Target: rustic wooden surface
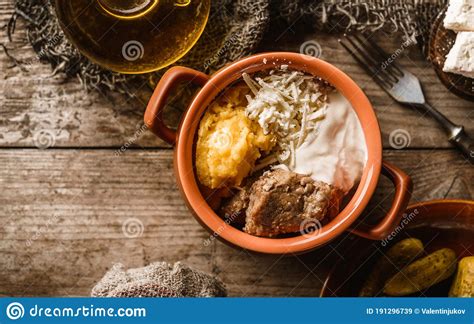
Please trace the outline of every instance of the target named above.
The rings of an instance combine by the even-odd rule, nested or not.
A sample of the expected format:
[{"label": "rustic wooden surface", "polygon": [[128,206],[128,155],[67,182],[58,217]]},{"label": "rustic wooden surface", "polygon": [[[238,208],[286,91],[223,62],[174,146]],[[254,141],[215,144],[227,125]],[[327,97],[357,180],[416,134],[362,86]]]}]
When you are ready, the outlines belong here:
[{"label": "rustic wooden surface", "polygon": [[[120,262],[130,267],[138,267],[160,260],[172,262],[181,260],[199,269],[213,273],[225,282],[231,296],[317,296],[327,273],[340,251],[341,239],[322,249],[305,255],[284,257],[256,255],[233,249],[219,242],[204,244],[208,236],[188,212],[177,191],[172,169],[172,149],[141,127],[144,104],[117,99],[113,102],[98,93],[85,93],[76,80],[66,80],[60,75],[51,77],[51,68],[37,61],[29,46],[24,42],[25,32],[20,23],[14,42],[8,42],[2,30],[0,40],[18,56],[32,62],[25,71],[11,65],[10,60],[0,52],[0,276],[0,296],[65,296],[88,295],[92,287],[114,263]],[[374,105],[381,125],[384,144],[384,158],[402,168],[413,177],[415,187],[412,198],[414,202],[444,197],[473,199],[474,169],[451,147],[434,121],[416,112],[396,104],[382,92],[342,49],[333,35],[296,33],[290,29],[281,35],[269,34],[261,50],[297,50],[305,40],[315,40],[322,46],[322,58],[345,70],[365,90]],[[474,112],[472,103],[458,98],[446,90],[415,48],[403,51],[400,57],[402,63],[420,77],[429,101],[455,122],[464,124],[469,132],[474,133]],[[380,214],[388,208],[392,187],[386,180],[382,180],[367,213]],[[400,150],[393,149],[388,141],[391,132],[403,128],[410,136],[410,145]],[[143,223],[143,234],[130,239],[124,234],[123,225],[135,219]],[[13,10],[12,0],[0,0],[0,27],[6,23]],[[379,41],[385,49],[395,52],[400,43],[383,36]],[[124,152],[117,155],[117,150],[127,143],[133,144]],[[50,148],[38,149],[43,143],[45,133]]]}]

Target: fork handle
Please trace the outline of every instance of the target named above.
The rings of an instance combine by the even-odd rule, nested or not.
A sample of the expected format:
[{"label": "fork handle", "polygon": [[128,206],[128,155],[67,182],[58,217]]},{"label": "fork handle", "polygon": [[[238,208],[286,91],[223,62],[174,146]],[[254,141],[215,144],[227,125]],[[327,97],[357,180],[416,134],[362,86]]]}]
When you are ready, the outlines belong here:
[{"label": "fork handle", "polygon": [[457,125],[452,122],[441,113],[429,104],[425,103],[417,106],[423,109],[427,112],[439,122],[443,127],[449,136],[448,140],[460,150],[470,162],[474,164],[474,141],[465,131],[463,125]]},{"label": "fork handle", "polygon": [[450,138],[449,141],[460,149],[468,160],[473,164],[474,164],[474,141],[465,131],[463,126],[460,126],[460,127],[459,131]]}]

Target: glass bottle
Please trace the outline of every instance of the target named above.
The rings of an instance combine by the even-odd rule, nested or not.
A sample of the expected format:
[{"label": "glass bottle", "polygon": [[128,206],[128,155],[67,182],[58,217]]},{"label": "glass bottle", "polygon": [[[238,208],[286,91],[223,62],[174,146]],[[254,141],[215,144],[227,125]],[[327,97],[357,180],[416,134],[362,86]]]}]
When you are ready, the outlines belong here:
[{"label": "glass bottle", "polygon": [[197,41],[204,29],[209,15],[210,5],[210,0],[56,0],[56,9],[59,21],[68,39],[86,56],[92,61],[106,68],[117,72],[134,74],[155,71],[172,64],[187,53]]}]

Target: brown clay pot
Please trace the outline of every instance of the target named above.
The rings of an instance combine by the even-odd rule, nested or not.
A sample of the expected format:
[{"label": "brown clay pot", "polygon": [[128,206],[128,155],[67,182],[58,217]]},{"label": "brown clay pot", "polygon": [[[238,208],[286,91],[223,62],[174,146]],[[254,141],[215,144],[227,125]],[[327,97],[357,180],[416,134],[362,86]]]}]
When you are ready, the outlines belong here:
[{"label": "brown clay pot", "polygon": [[[340,260],[336,262],[326,278],[320,294],[321,297],[357,297],[368,275],[373,269],[376,263],[392,245],[401,240],[408,238],[418,238],[424,243],[426,255],[442,248],[450,248],[455,251],[458,259],[473,255],[470,249],[474,244],[474,201],[464,200],[432,200],[411,205],[406,209],[404,219],[395,231],[388,238],[381,242],[375,242],[360,238],[347,240],[346,252],[342,247],[339,251]],[[418,296],[437,297],[447,297],[452,279],[450,279],[423,292]]]},{"label": "brown clay pot", "polygon": [[[250,56],[226,66],[210,76],[185,67],[173,67],[166,72],[157,86],[148,104],[144,119],[145,123],[158,137],[175,146],[174,166],[178,185],[189,208],[199,222],[215,236],[229,244],[257,252],[277,254],[298,253],[306,252],[327,243],[348,230],[357,235],[374,240],[383,239],[397,224],[410,199],[412,185],[410,177],[394,166],[382,160],[382,143],[379,125],[371,103],[357,84],[344,73],[329,63],[312,57],[296,53],[273,52]],[[359,117],[365,136],[368,154],[367,162],[359,185],[350,201],[338,215],[313,235],[304,235],[288,238],[263,238],[250,235],[228,224],[211,209],[199,189],[193,161],[193,148],[200,120],[207,107],[222,90],[241,77],[243,72],[251,74],[259,71],[268,70],[283,64],[288,65],[289,69],[299,70],[321,78],[329,82],[348,99]],[[392,206],[385,217],[376,225],[370,228],[360,225],[355,228],[351,227],[367,205],[374,192],[381,172],[394,183],[395,193]],[[197,93],[182,117],[180,125],[176,131],[166,126],[163,121],[163,109],[170,91],[181,83],[192,83],[203,87]]]}]

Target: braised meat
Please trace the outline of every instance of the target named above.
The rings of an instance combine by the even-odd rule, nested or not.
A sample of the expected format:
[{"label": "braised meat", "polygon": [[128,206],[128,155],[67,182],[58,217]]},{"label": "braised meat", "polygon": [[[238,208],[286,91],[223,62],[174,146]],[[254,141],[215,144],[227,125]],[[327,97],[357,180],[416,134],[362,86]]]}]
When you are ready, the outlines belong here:
[{"label": "braised meat", "polygon": [[245,213],[249,203],[250,187],[246,188],[242,188],[234,189],[235,193],[233,196],[223,201],[219,214],[221,215],[232,224],[240,226],[244,226],[245,222]]},{"label": "braised meat", "polygon": [[258,172],[250,176],[245,179],[242,187],[232,189],[233,194],[228,198],[223,200],[219,211],[219,215],[221,215],[232,224],[242,227],[245,225],[246,214],[246,210],[249,204],[250,194],[252,185],[257,181],[262,174],[262,172]]},{"label": "braised meat", "polygon": [[256,180],[248,184],[235,195],[224,203],[221,209],[225,217],[239,218],[238,215],[245,215],[245,224],[244,231],[250,234],[259,236],[272,237],[282,234],[299,232],[304,221],[320,221],[327,216],[332,217],[338,213],[341,193],[332,186],[323,182],[314,181],[311,177],[280,169],[276,169],[265,173]]}]

